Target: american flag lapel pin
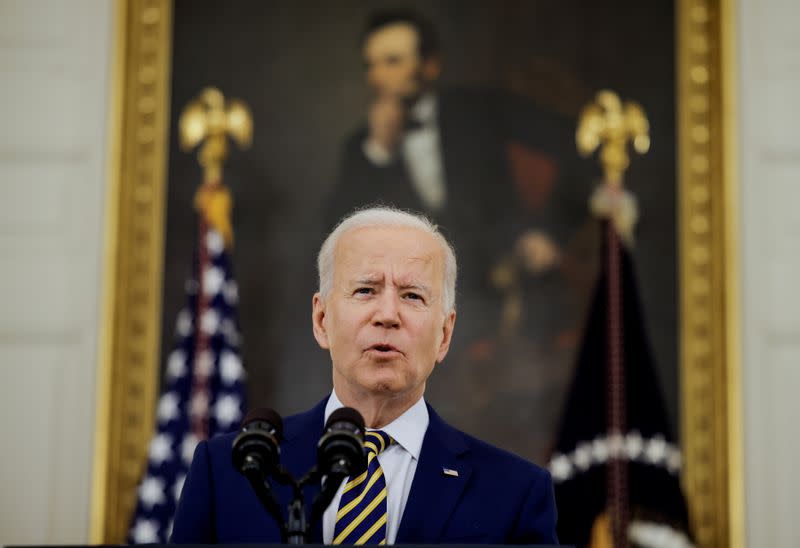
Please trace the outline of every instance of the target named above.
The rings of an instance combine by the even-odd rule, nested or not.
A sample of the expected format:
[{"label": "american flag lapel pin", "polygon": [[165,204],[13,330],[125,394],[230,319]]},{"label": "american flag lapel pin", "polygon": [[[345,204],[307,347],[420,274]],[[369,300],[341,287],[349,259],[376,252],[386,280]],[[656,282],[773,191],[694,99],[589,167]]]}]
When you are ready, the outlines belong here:
[{"label": "american flag lapel pin", "polygon": [[443,470],[443,475],[453,477],[457,477],[459,476],[458,471],[452,469],[446,468],[443,467],[442,472]]}]

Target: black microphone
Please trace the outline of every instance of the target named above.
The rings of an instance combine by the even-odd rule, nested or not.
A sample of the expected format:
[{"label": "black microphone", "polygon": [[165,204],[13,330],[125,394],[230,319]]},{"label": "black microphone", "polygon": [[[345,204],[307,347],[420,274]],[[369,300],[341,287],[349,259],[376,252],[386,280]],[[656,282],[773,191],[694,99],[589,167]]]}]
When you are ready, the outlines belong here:
[{"label": "black microphone", "polygon": [[247,475],[247,471],[255,469],[264,477],[273,473],[278,467],[280,452],[279,446],[283,433],[283,422],[280,416],[276,411],[265,407],[249,411],[243,422],[239,433],[233,442],[232,457],[235,468],[241,473]]},{"label": "black microphone", "polygon": [[312,522],[322,514],[332,501],[343,479],[347,477],[356,477],[367,469],[366,453],[363,446],[365,423],[361,414],[353,408],[343,407],[333,412],[326,423],[324,432],[318,444],[317,455],[317,474],[321,477],[325,477],[321,491],[314,501],[312,507]]},{"label": "black microphone", "polygon": [[249,411],[243,422],[239,433],[234,440],[232,446],[232,459],[234,467],[246,477],[263,507],[276,520],[285,541],[287,533],[278,501],[268,480],[268,476],[279,473],[280,443],[283,433],[283,421],[276,411],[265,407]]}]

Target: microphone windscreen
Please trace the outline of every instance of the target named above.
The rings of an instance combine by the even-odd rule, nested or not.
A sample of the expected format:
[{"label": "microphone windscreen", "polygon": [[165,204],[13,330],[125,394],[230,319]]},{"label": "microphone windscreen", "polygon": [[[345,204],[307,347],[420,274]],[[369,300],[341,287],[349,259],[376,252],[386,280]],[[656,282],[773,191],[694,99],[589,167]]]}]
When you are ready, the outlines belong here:
[{"label": "microphone windscreen", "polygon": [[348,422],[356,425],[360,430],[364,431],[365,423],[363,417],[355,408],[343,407],[334,411],[329,417],[325,426],[325,430],[329,429],[334,424],[338,422]]},{"label": "microphone windscreen", "polygon": [[256,408],[248,412],[242,423],[242,428],[252,422],[267,422],[275,428],[277,438],[282,440],[283,428],[283,422],[281,416],[274,410],[270,408]]}]

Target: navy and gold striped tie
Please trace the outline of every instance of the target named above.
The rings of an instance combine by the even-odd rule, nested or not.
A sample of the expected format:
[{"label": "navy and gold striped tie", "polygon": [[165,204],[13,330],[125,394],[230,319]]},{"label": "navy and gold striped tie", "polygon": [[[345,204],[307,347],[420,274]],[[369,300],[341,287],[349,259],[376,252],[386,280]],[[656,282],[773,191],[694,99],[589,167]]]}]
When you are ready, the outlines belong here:
[{"label": "navy and gold striped tie", "polygon": [[365,433],[364,445],[367,450],[367,471],[347,482],[341,498],[335,524],[333,544],[386,544],[387,498],[386,482],[377,456],[395,441],[389,435],[381,431],[369,431]]}]

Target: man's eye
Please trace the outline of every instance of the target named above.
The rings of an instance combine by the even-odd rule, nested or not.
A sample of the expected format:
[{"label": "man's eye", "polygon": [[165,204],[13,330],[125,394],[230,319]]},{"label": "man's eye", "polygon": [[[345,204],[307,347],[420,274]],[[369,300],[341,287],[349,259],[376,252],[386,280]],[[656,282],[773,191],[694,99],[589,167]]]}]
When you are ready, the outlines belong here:
[{"label": "man's eye", "polygon": [[373,290],[372,288],[368,287],[362,287],[355,290],[354,294],[367,295],[372,294]]},{"label": "man's eye", "polygon": [[407,298],[413,300],[417,300],[421,301],[424,299],[419,294],[413,293],[408,293],[404,296]]}]

